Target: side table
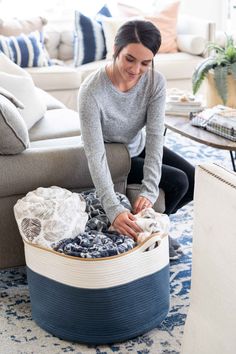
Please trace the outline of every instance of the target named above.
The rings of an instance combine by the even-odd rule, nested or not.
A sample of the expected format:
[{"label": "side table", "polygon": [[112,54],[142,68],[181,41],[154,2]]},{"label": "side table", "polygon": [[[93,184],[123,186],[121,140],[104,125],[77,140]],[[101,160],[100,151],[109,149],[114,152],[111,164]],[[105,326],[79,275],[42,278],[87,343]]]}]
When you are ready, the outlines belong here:
[{"label": "side table", "polygon": [[189,138],[193,140],[211,147],[229,151],[234,172],[236,171],[235,160],[233,154],[236,150],[236,142],[234,142],[207,131],[204,129],[197,127],[191,125],[188,117],[182,116],[166,115],[165,120],[165,135],[168,128],[169,129],[181,135]]}]

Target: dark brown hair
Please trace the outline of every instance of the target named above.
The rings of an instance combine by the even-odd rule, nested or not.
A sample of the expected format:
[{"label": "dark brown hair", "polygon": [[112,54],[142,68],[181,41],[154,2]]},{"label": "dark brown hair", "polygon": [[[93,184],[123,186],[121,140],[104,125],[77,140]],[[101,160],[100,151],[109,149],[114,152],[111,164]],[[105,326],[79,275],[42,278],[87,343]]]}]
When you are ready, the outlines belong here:
[{"label": "dark brown hair", "polygon": [[134,43],[140,43],[144,46],[151,50],[154,56],[156,55],[160,47],[161,43],[161,35],[159,29],[153,24],[149,21],[137,20],[132,20],[134,21],[129,21],[125,23],[119,28],[115,37],[114,43],[115,49],[114,56],[114,60],[117,57],[122,49],[129,44]]},{"label": "dark brown hair", "polygon": [[[123,48],[132,43],[139,43],[151,50],[154,56],[156,55],[160,47],[161,43],[161,34],[158,28],[154,24],[149,21],[141,20],[132,20],[134,21],[129,21],[125,23],[119,28],[115,37],[114,44],[115,49],[113,56],[114,62]],[[152,59],[152,81],[153,79],[153,74],[154,64]]]}]

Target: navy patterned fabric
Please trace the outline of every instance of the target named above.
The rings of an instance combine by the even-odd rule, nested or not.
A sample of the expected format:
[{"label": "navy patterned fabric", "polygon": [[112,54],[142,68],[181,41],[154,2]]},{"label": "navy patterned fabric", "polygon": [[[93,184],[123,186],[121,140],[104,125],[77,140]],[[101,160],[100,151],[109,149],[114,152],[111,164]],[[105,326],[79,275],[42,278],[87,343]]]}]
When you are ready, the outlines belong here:
[{"label": "navy patterned fabric", "polygon": [[[102,232],[106,232],[111,224],[103,208],[102,207],[101,203],[97,196],[95,189],[92,189],[87,191],[80,193],[85,200],[86,202],[86,208],[85,210],[88,215],[88,220],[86,224],[85,231],[96,230]],[[121,204],[127,209],[130,210],[132,209],[131,205],[128,199],[125,195],[122,194],[117,192],[116,195]]]},{"label": "navy patterned fabric", "polygon": [[102,25],[100,21],[101,18],[100,15],[108,17],[112,17],[107,6],[103,6],[101,10],[98,12],[96,20],[84,15],[78,11],[75,11],[75,21],[74,44],[74,65],[77,66],[98,60],[104,59],[106,55],[106,51],[105,40]]},{"label": "navy patterned fabric", "polygon": [[13,62],[22,67],[38,67],[47,66],[51,64],[45,51],[43,41],[43,36],[42,32],[35,31],[27,35],[22,33],[21,35],[15,37],[13,36],[8,37],[6,36],[0,35],[0,50],[13,61]]},{"label": "navy patterned fabric", "polygon": [[81,233],[74,238],[70,238],[59,241],[56,246],[52,246],[54,250],[67,255],[84,258],[98,258],[114,256],[128,251],[134,248],[136,244],[132,238],[127,236],[121,235],[115,231],[107,231],[104,233],[97,231],[92,231]]},{"label": "navy patterned fabric", "polygon": [[[88,220],[85,227],[85,231],[79,234],[74,238],[67,238],[60,241],[52,246],[54,250],[64,254],[84,258],[99,258],[117,255],[125,252],[135,247],[136,243],[132,238],[124,235],[120,235],[117,231],[108,231],[110,224],[109,220],[105,213],[100,201],[97,196],[95,189],[94,189],[80,193],[86,202],[86,208],[85,210],[88,215]],[[118,199],[123,206],[131,211],[131,204],[126,196],[117,192],[116,194]]]}]

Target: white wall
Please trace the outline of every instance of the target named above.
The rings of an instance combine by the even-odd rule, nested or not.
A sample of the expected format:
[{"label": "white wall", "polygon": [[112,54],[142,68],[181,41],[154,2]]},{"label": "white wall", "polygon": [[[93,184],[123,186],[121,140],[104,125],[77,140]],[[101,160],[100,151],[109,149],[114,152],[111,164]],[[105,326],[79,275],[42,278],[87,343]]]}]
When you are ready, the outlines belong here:
[{"label": "white wall", "polygon": [[[26,17],[31,14],[36,15],[44,15],[45,14],[47,18],[49,13],[53,18],[61,19],[61,17],[74,17],[74,9],[78,9],[87,15],[96,13],[100,8],[106,2],[111,6],[115,4],[117,0],[106,0],[108,1],[100,0],[40,0],[36,1],[28,0],[0,0],[0,12],[1,16],[8,15],[8,17],[16,16],[19,17]],[[217,25],[217,29],[226,29],[226,17],[228,0],[181,0],[180,11],[182,12],[214,21]],[[155,4],[159,7],[161,7],[167,3],[175,0],[120,0],[129,3],[130,5],[137,6],[144,9]]]},{"label": "white wall", "polygon": [[210,20],[216,23],[216,27],[219,31],[220,29],[224,30],[226,29],[226,25],[227,9],[228,0],[181,0],[181,4],[180,11],[194,16],[201,17],[205,19]]}]

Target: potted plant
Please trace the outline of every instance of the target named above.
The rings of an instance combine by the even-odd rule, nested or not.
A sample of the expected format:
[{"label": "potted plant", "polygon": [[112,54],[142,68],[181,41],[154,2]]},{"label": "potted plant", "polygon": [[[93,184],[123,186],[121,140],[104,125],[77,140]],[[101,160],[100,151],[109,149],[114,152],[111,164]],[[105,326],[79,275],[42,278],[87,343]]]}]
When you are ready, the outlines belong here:
[{"label": "potted plant", "polygon": [[211,52],[210,56],[203,60],[195,70],[192,79],[193,91],[194,95],[199,89],[205,79],[207,83],[207,106],[211,107],[218,104],[222,104],[236,108],[236,48],[232,36],[226,35],[226,42],[224,48],[215,43],[208,44],[207,49]]}]

